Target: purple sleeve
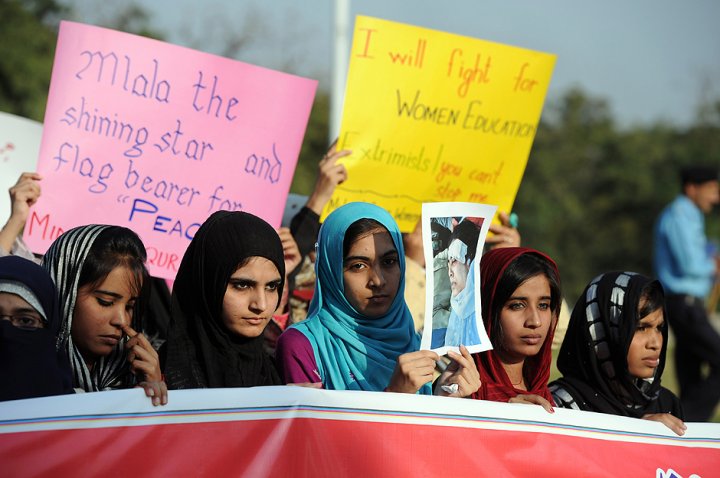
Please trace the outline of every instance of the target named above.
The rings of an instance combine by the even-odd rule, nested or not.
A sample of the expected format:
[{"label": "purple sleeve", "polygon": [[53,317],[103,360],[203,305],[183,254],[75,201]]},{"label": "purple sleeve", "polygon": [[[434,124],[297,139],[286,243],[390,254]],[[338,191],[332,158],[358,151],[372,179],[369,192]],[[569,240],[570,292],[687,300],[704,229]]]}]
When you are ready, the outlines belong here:
[{"label": "purple sleeve", "polygon": [[276,359],[278,365],[283,379],[286,384],[295,383],[314,383],[321,382],[321,378],[318,371],[313,349],[307,337],[301,332],[295,329],[291,328],[281,334],[277,342]]}]

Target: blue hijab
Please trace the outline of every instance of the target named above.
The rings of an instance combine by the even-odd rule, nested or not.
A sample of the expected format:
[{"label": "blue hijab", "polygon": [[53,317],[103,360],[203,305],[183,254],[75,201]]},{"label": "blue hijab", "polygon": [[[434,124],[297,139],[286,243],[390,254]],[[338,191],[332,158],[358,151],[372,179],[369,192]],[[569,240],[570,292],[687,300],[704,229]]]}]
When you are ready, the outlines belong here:
[{"label": "blue hijab", "polygon": [[451,299],[451,312],[448,323],[444,346],[476,345],[481,343],[478,330],[475,312],[475,270],[474,266],[475,260],[473,259],[470,264],[465,287],[457,296]]},{"label": "blue hijab", "polygon": [[[316,270],[317,278],[315,292],[310,306],[307,320],[293,326],[307,337],[312,346],[322,381],[326,389],[349,390],[382,391],[388,386],[399,355],[419,350],[420,340],[414,329],[413,320],[404,299],[405,260],[401,234],[395,221],[387,211],[373,204],[354,202],[339,208],[329,215],[320,230],[317,247]],[[388,230],[398,252],[401,275],[398,291],[387,314],[378,318],[369,318],[357,312],[344,296],[343,267],[343,243],[346,231],[355,222],[364,218],[376,220]],[[424,386],[420,393],[430,393],[430,386]]]}]

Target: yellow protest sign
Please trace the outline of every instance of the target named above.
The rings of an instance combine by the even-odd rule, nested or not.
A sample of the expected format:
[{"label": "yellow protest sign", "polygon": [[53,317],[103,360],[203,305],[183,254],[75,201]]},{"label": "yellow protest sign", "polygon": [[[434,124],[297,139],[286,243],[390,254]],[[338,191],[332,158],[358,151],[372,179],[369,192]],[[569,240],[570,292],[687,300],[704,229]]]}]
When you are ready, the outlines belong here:
[{"label": "yellow protest sign", "polygon": [[509,211],[516,196],[535,134],[555,61],[554,55],[428,29],[358,15],[356,22],[338,147],[354,151],[342,161],[348,170],[348,180],[338,187],[324,214],[350,201],[367,201],[383,206],[393,214],[403,231],[411,231],[420,218],[422,202],[455,201],[479,202],[497,205],[501,211]]}]

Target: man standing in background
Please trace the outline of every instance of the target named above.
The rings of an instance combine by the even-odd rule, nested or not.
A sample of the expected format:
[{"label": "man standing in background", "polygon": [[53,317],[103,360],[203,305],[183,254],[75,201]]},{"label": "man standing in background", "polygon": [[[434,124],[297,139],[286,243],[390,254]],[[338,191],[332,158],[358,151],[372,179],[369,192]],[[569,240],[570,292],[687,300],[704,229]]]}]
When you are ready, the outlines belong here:
[{"label": "man standing in background", "polygon": [[676,338],[675,353],[675,364],[686,421],[709,421],[720,398],[720,336],[710,324],[704,301],[711,289],[718,269],[718,258],[710,250],[705,233],[704,214],[710,213],[714,205],[720,203],[720,187],[717,168],[696,166],[681,170],[682,193],[663,210],[656,225],[654,266],[666,293],[668,320]]}]

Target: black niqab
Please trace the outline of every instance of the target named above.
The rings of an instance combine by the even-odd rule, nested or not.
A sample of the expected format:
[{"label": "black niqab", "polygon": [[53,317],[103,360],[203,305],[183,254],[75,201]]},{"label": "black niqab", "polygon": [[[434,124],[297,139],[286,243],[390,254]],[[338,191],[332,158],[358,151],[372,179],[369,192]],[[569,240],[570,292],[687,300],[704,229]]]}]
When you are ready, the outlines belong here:
[{"label": "black niqab", "polygon": [[44,312],[47,320],[45,329],[25,330],[13,326],[11,322],[6,320],[0,320],[0,375],[4,384],[0,388],[0,401],[29,398],[72,393],[72,376],[68,359],[64,349],[56,350],[56,343],[61,323],[61,316],[57,290],[50,276],[42,267],[26,259],[15,256],[0,257],[0,282],[10,281],[21,283],[33,292]]}]

